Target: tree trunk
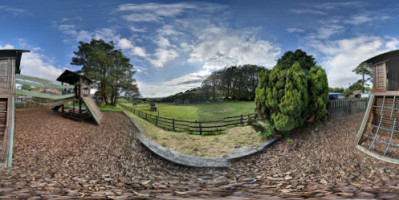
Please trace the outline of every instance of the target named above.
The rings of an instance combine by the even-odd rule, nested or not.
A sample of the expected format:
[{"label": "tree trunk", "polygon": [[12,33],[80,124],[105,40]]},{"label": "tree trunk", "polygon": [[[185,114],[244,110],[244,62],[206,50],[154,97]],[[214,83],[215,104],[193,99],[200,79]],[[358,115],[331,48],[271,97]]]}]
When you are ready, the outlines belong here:
[{"label": "tree trunk", "polygon": [[365,73],[363,73],[362,76],[362,93],[364,93],[364,89],[365,79]]}]

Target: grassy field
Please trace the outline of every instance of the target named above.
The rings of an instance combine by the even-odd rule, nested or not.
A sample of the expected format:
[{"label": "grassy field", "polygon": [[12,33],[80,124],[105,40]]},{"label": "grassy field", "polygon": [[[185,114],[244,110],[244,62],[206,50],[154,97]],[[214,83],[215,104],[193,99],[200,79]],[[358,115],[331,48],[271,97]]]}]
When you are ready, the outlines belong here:
[{"label": "grassy field", "polygon": [[[236,148],[240,148],[250,146],[258,146],[263,140],[255,130],[251,126],[237,127],[226,130],[224,134],[212,136],[193,135],[183,132],[173,132],[164,130],[141,118],[136,115],[125,110],[133,119],[135,119],[144,130],[144,134],[153,141],[169,149],[186,155],[206,157],[225,157],[228,152]],[[124,109],[118,106],[116,109]]]},{"label": "grassy field", "polygon": [[[195,120],[202,121],[219,120],[225,117],[250,114],[254,112],[255,105],[253,101],[248,102],[239,101],[235,102],[211,103],[208,104],[204,103],[200,104],[178,105],[169,104],[163,103],[157,103],[156,106],[158,107],[159,115],[163,117],[172,118],[183,120]],[[126,105],[134,108],[140,110],[150,113],[157,114],[157,112],[150,111],[150,105],[146,103],[144,104],[140,104],[133,106],[131,103],[123,102]]]}]

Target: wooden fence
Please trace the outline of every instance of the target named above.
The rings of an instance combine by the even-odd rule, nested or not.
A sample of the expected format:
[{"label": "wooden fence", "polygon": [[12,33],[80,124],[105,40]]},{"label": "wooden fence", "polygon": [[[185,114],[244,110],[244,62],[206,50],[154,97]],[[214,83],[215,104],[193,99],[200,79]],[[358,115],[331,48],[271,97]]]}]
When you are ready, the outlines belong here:
[{"label": "wooden fence", "polygon": [[247,125],[248,116],[254,117],[254,114],[233,116],[231,117],[227,117],[222,120],[206,121],[197,121],[177,120],[179,119],[161,117],[157,115],[153,115],[133,108],[122,104],[117,104],[125,109],[150,122],[157,126],[162,128],[166,130],[169,130],[177,132],[188,132],[192,134],[209,135],[219,134],[223,131],[230,127],[241,125],[242,126]]},{"label": "wooden fence", "polygon": [[359,113],[364,112],[366,111],[369,98],[346,98],[348,99],[343,99],[329,100],[327,108],[328,112],[328,116],[330,120],[331,119],[342,117]]}]

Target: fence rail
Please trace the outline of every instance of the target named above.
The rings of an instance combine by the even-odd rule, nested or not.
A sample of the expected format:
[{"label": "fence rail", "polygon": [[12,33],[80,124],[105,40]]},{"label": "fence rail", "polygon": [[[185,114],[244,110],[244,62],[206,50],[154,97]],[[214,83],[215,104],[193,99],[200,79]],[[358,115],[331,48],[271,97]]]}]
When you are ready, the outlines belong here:
[{"label": "fence rail", "polygon": [[39,104],[35,101],[34,101],[32,97],[28,97],[24,96],[25,97],[17,96],[15,99],[15,106],[17,109],[26,108],[34,108],[41,107],[43,106]]},{"label": "fence rail", "polygon": [[343,99],[329,100],[327,108],[328,112],[328,115],[329,119],[332,119],[351,115],[363,112],[367,109],[367,106],[369,98],[349,98],[347,99]]},{"label": "fence rail", "polygon": [[177,132],[188,132],[192,134],[209,135],[214,134],[218,134],[222,131],[226,130],[228,128],[241,125],[242,126],[247,125],[248,116],[254,117],[254,114],[242,115],[227,117],[221,120],[205,121],[194,121],[180,120],[172,118],[161,117],[157,115],[153,115],[143,111],[134,109],[135,108],[121,104],[117,104],[128,111],[133,113],[141,118],[150,122],[157,126],[166,130],[171,130]]}]

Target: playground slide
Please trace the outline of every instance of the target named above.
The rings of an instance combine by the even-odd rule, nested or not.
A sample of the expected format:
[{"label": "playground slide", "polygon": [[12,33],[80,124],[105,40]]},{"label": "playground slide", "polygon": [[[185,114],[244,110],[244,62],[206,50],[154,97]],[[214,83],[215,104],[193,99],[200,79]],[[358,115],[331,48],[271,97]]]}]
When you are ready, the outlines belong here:
[{"label": "playground slide", "polygon": [[84,104],[85,102],[86,107],[95,120],[97,124],[101,124],[100,123],[102,117],[102,114],[98,107],[96,103],[92,98],[93,97],[87,96],[89,97],[82,97]]}]

